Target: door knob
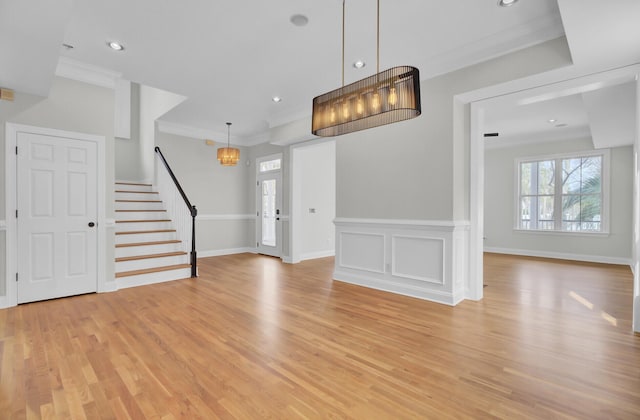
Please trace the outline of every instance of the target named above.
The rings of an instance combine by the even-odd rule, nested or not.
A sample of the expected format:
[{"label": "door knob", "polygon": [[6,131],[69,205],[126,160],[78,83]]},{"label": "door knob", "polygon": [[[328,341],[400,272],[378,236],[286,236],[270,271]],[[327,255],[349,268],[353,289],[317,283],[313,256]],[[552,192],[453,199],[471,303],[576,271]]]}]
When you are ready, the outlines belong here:
[{"label": "door knob", "polygon": [[94,227],[95,225],[95,223],[93,222],[89,222],[88,225],[90,227]]}]

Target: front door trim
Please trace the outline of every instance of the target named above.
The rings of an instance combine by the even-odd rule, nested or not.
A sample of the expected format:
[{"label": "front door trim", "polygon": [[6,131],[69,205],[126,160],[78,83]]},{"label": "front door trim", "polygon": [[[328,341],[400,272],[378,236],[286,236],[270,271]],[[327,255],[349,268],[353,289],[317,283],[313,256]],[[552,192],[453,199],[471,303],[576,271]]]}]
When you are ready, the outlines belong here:
[{"label": "front door trim", "polygon": [[[282,258],[283,249],[282,242],[283,238],[282,231],[283,196],[282,198],[283,190],[283,173],[282,166],[284,163],[282,153],[269,155],[256,158],[256,192],[255,196],[256,218],[255,226],[256,236],[256,252],[280,258]],[[279,223],[276,223],[276,235],[277,241],[275,250],[271,250],[262,245],[261,234],[262,230],[262,207],[261,195],[262,181],[267,179],[277,178],[277,185],[279,189],[279,195],[277,202],[280,212]],[[266,171],[260,173],[260,163],[280,159],[280,169]]]}]

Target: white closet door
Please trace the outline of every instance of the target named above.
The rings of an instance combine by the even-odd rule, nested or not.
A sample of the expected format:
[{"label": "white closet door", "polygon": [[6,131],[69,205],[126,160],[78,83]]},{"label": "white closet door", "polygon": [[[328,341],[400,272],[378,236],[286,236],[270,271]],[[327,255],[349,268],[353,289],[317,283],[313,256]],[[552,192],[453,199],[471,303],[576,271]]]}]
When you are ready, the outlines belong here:
[{"label": "white closet door", "polygon": [[17,138],[18,152],[17,167],[18,189],[17,193],[18,213],[17,225],[18,245],[18,303],[49,299],[97,291],[97,146],[94,142],[29,133],[19,133]]}]

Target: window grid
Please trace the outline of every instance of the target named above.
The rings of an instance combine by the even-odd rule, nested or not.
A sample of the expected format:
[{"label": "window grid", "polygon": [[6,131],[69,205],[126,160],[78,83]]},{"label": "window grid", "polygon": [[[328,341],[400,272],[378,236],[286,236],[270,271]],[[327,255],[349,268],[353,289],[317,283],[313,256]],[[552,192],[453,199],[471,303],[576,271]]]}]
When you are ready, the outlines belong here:
[{"label": "window grid", "polygon": [[603,232],[604,192],[602,186],[604,159],[604,155],[588,155],[588,156],[544,158],[533,160],[523,160],[518,163],[518,191],[516,228],[524,230],[574,232]]}]

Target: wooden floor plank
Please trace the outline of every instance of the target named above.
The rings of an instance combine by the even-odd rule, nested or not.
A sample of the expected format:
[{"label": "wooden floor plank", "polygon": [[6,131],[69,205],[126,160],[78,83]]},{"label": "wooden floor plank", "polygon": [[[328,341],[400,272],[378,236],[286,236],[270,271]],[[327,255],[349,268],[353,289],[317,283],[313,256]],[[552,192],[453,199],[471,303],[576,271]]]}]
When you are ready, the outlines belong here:
[{"label": "wooden floor plank", "polygon": [[289,265],[266,256],[243,254],[199,259],[199,278],[22,305],[0,311],[0,419],[39,418],[172,419],[191,418],[344,418],[367,419],[427,418],[611,418],[640,419],[640,338],[631,333],[632,276],[628,267],[485,254],[485,299],[452,307],[332,281],[333,258],[327,258]]}]

